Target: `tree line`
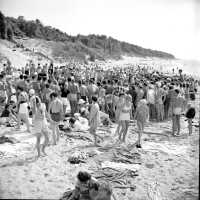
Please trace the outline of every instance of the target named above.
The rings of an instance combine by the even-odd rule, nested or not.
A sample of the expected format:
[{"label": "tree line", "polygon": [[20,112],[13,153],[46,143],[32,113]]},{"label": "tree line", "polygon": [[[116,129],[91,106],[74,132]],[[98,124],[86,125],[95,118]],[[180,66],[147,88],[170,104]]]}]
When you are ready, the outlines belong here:
[{"label": "tree line", "polygon": [[[108,37],[104,35],[94,35],[82,36],[84,35],[71,36],[57,29],[50,26],[44,26],[39,19],[33,20],[25,20],[24,16],[19,16],[17,19],[12,17],[5,17],[3,13],[0,10],[0,38],[9,40],[13,41],[14,37],[18,37],[22,38],[26,37],[43,39],[49,41],[69,42],[74,43],[80,46],[80,43],[83,49],[87,49],[91,50],[97,54],[105,55],[109,55],[112,57],[118,57],[118,58],[122,55],[126,54],[127,55],[146,56],[153,57],[151,56],[166,58],[175,58],[172,54],[167,53],[144,48],[131,44],[125,42],[121,42],[111,37]],[[95,58],[95,54],[91,56]]]}]

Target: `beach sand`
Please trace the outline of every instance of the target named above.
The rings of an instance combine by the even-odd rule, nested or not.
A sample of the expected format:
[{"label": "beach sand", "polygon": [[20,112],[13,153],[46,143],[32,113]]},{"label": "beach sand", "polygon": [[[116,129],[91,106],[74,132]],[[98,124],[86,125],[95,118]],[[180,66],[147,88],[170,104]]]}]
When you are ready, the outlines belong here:
[{"label": "beach sand", "polygon": [[[98,148],[94,147],[91,142],[70,138],[63,136],[58,145],[47,147],[46,151],[48,156],[35,160],[36,152],[34,145],[36,140],[34,135],[21,131],[18,132],[10,130],[10,128],[1,128],[0,136],[4,135],[11,136],[20,142],[12,145],[7,143],[0,145],[0,198],[11,198],[58,199],[67,190],[73,188],[76,181],[76,176],[79,170],[87,170],[91,172],[99,167],[103,161],[109,161],[111,158],[111,152],[120,145],[114,145],[114,133],[116,126],[115,124],[110,128],[101,128],[100,133],[105,136],[105,140],[102,144],[103,147],[110,147],[103,151],[98,151]],[[139,176],[133,179],[133,183],[136,187],[135,192],[128,189],[114,189],[114,193],[117,199],[130,200],[141,200],[150,199],[149,195],[154,196],[148,191],[157,183],[157,190],[161,195],[162,199],[171,200],[194,200],[198,199],[199,160],[199,132],[196,127],[192,136],[188,136],[187,129],[187,123],[182,119],[182,127],[181,136],[175,138],[171,136],[171,121],[159,123],[149,123],[145,129],[145,133],[143,137],[142,149],[138,150],[133,147],[133,151],[137,152],[141,155],[142,163],[138,171]],[[88,151],[94,150],[99,152],[95,157],[90,158],[84,163],[72,165],[67,160],[70,155],[77,150]],[[127,142],[127,146],[133,145],[137,138],[136,129],[134,122],[130,127]],[[88,133],[80,133],[86,135],[92,139]]]}]

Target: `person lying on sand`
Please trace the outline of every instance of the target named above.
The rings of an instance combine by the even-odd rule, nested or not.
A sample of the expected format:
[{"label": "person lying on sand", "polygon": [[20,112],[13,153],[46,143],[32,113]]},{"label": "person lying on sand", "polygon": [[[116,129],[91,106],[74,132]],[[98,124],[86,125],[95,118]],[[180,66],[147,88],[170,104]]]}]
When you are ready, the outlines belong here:
[{"label": "person lying on sand", "polygon": [[75,118],[70,118],[69,120],[69,124],[72,132],[73,131],[85,131],[89,129],[88,122],[84,123],[86,124],[80,123],[82,122],[78,120],[80,119]]}]

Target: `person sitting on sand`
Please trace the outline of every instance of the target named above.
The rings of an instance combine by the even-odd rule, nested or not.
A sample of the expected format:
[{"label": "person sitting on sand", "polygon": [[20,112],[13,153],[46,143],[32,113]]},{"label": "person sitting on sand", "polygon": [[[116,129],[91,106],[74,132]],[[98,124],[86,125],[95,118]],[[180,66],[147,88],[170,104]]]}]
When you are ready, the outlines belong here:
[{"label": "person sitting on sand", "polygon": [[138,141],[136,142],[136,146],[137,148],[141,148],[141,142],[142,134],[144,130],[144,126],[149,117],[149,109],[147,105],[147,101],[145,99],[141,99],[138,103],[135,114],[134,119],[138,120],[137,121],[138,133]]},{"label": "person sitting on sand", "polygon": [[0,118],[2,123],[3,122],[5,121],[8,122],[11,120],[12,120],[17,123],[18,122],[17,117],[16,110],[16,106],[14,102],[12,101],[10,101],[10,103],[5,105],[3,112],[2,111]]},{"label": "person sitting on sand", "polygon": [[[41,154],[42,151],[43,155],[46,155],[45,148],[48,144],[49,143],[48,132],[48,128],[46,116],[46,108],[44,103],[41,103],[41,100],[36,95],[35,100],[33,103],[33,112],[34,116],[33,121],[33,129],[37,139],[36,143],[36,147],[38,155],[39,158]],[[41,138],[43,135],[44,137],[44,142],[42,145],[40,144]]]},{"label": "person sitting on sand", "polygon": [[98,185],[97,180],[92,177],[88,172],[84,172],[80,171],[77,176],[77,180],[78,179],[76,184],[75,189],[72,194],[68,200],[93,200],[90,196],[90,192],[91,188],[93,188],[98,189]]},{"label": "person sitting on sand", "polygon": [[97,144],[97,134],[96,136],[97,127],[99,126],[100,122],[100,113],[99,106],[97,102],[97,97],[93,96],[92,97],[92,103],[89,116],[89,120],[90,132],[94,137],[94,142],[96,146]]}]

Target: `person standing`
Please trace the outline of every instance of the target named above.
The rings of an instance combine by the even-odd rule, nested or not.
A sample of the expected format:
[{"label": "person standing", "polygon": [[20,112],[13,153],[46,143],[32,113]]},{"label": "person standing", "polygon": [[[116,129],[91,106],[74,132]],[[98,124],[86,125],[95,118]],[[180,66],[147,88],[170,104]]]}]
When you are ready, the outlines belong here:
[{"label": "person standing", "polygon": [[132,98],[133,107],[134,109],[133,110],[137,109],[136,108],[136,107],[137,93],[134,85],[131,85],[131,86],[128,92],[126,93],[129,94],[130,94]]},{"label": "person standing", "polygon": [[157,82],[155,90],[155,102],[156,114],[157,122],[162,121],[164,118],[164,108],[163,101],[163,97],[165,97],[165,93],[163,89],[162,87],[161,89],[161,83],[159,82]]},{"label": "person standing", "polygon": [[147,93],[147,101],[149,106],[149,110],[150,120],[154,120],[156,118],[156,114],[155,101],[155,93],[154,86],[152,85],[150,85],[148,90]]},{"label": "person standing", "polygon": [[122,128],[119,134],[119,139],[120,141],[125,143],[126,136],[128,131],[129,125],[129,123],[132,117],[132,99],[130,95],[126,95],[125,97],[125,101],[121,110],[121,112],[119,117],[119,121],[121,121],[122,127]]},{"label": "person standing", "polygon": [[85,84],[85,81],[83,80],[81,81],[80,79],[79,84],[79,92],[80,96],[79,97],[85,101],[87,101],[88,92],[87,87]]},{"label": "person standing", "polygon": [[[44,157],[46,154],[45,149],[49,142],[48,133],[48,129],[46,115],[46,108],[44,103],[41,103],[41,100],[36,95],[35,100],[33,103],[33,111],[34,115],[33,120],[33,128],[34,132],[36,135],[37,140],[36,141],[36,147],[38,155],[39,158],[40,156],[42,151]],[[39,144],[41,143],[41,137],[44,136],[44,142],[43,144]]]},{"label": "person standing", "polygon": [[59,131],[59,127],[58,126],[60,122],[63,118],[63,106],[62,101],[58,98],[58,94],[54,92],[50,94],[51,104],[50,102],[49,108],[49,112],[48,112],[49,114],[52,127],[53,131],[53,145],[56,145],[56,141],[57,143],[59,140],[60,135]]},{"label": "person standing", "polygon": [[17,90],[18,93],[19,91],[18,102],[18,125],[17,129],[20,129],[20,125],[21,121],[24,121],[26,123],[27,131],[28,132],[30,132],[30,125],[29,118],[28,101],[28,94],[22,89],[24,88],[18,87]]},{"label": "person standing", "polygon": [[72,77],[68,79],[69,85],[68,84],[68,89],[70,93],[69,94],[69,98],[71,110],[71,113],[72,115],[77,112],[78,102],[79,87],[78,86],[75,82],[75,81],[74,77]]},{"label": "person standing", "polygon": [[125,102],[125,97],[124,93],[120,93],[119,95],[119,99],[116,105],[115,115],[115,119],[117,123],[117,128],[115,134],[119,136],[118,140],[120,141],[121,139],[120,134],[119,134],[121,131],[122,126],[121,117],[120,117],[123,106]]},{"label": "person standing", "polygon": [[147,105],[147,101],[145,99],[141,99],[138,103],[135,114],[134,119],[136,119],[137,123],[138,131],[138,141],[136,142],[136,146],[137,148],[141,148],[141,141],[142,135],[144,131],[144,128],[145,124],[147,121],[149,117],[149,109]]},{"label": "person standing", "polygon": [[[179,136],[180,134],[180,129],[181,127],[180,122],[180,118],[184,107],[186,102],[184,98],[180,95],[180,93],[179,89],[175,89],[175,96],[173,97],[174,99],[172,106],[172,115],[173,113],[172,120],[172,135],[175,136]],[[178,131],[177,132],[177,133],[174,132]]]},{"label": "person standing", "polygon": [[97,102],[97,97],[93,96],[92,97],[92,103],[89,116],[89,120],[90,132],[94,137],[94,142],[95,146],[99,145],[97,143],[97,137],[96,132],[98,127],[100,123],[100,111],[99,106]]}]

